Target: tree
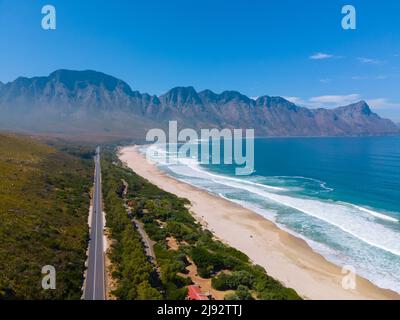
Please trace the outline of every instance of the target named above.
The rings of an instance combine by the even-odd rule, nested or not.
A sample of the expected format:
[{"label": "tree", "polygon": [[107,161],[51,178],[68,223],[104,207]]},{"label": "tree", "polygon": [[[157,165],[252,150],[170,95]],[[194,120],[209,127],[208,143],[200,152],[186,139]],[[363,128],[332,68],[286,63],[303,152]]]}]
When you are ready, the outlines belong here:
[{"label": "tree", "polygon": [[254,300],[247,286],[239,285],[237,290],[236,293],[236,294],[240,300]]},{"label": "tree", "polygon": [[162,298],[161,294],[146,281],[143,281],[137,288],[137,300],[161,300]]}]

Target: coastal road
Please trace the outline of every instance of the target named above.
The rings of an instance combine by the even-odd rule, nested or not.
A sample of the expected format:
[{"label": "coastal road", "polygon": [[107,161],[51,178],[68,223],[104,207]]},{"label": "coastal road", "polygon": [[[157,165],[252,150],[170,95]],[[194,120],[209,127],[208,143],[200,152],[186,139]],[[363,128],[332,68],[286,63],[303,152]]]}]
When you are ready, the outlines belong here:
[{"label": "coastal road", "polygon": [[146,255],[150,260],[151,263],[156,267],[157,267],[157,262],[154,247],[155,242],[150,239],[145,230],[142,222],[134,218],[131,209],[127,203],[126,195],[127,195],[128,190],[129,186],[127,182],[124,180],[122,180],[124,187],[123,196],[124,194],[124,202],[125,200],[124,206],[130,219],[138,231],[142,239],[142,242],[144,246]]},{"label": "coastal road", "polygon": [[155,265],[157,265],[156,257],[153,246],[154,246],[155,242],[152,241],[149,237],[144,229],[143,225],[138,219],[134,219],[132,220],[142,238],[143,243],[145,248],[146,255],[151,259],[151,263]]},{"label": "coastal road", "polygon": [[105,300],[105,281],[104,260],[103,237],[103,222],[102,205],[101,182],[100,148],[96,148],[95,165],[94,193],[93,198],[93,208],[92,215],[89,248],[88,265],[85,286],[84,300]]}]

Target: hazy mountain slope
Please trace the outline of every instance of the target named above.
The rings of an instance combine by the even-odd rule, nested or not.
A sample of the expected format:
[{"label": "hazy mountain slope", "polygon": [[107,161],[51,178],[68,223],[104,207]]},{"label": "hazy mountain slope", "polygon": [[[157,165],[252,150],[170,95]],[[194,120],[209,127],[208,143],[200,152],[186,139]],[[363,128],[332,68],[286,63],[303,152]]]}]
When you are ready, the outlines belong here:
[{"label": "hazy mountain slope", "polygon": [[[140,106],[146,104],[146,99],[151,100],[148,96],[132,91],[127,84],[113,77],[97,72],[89,71],[75,72],[77,71],[58,70],[47,77],[19,78],[0,87],[0,127],[7,129],[20,129],[48,133],[65,133],[77,135],[92,133],[98,133],[120,137],[128,136],[134,134],[142,134],[146,127],[147,120],[143,118]],[[153,123],[147,127],[154,127]]]},{"label": "hazy mountain slope", "polygon": [[217,94],[209,90],[198,92],[192,87],[177,87],[158,97],[134,91],[123,81],[102,73],[93,71],[80,71],[58,70],[45,77],[25,78],[21,77],[12,82],[0,86],[0,127],[39,131],[76,133],[95,132],[119,136],[144,136],[146,129],[167,125],[168,120],[177,120],[181,127],[206,128],[214,127],[243,128],[255,128],[257,136],[327,136],[350,135],[378,135],[399,133],[399,128],[389,120],[382,119],[371,111],[365,101],[331,110],[323,109],[309,109],[298,106],[280,97],[263,96],[254,100],[235,91],[227,91]]}]

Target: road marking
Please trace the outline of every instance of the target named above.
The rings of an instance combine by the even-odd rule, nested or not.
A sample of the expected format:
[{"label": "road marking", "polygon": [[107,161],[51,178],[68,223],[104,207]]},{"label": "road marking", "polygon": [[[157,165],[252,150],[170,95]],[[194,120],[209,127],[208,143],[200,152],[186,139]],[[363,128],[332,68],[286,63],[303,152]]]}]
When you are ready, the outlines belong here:
[{"label": "road marking", "polygon": [[[90,277],[93,282],[92,288],[93,292],[88,299],[96,300],[97,298],[100,300],[105,300],[105,276],[104,272],[105,268],[104,263],[104,253],[103,255],[104,248],[103,244],[104,230],[103,220],[102,201],[101,191],[102,189],[101,184],[101,180],[100,157],[99,149],[97,149],[97,153],[95,157],[95,170],[93,206],[92,218],[91,225],[91,238],[90,242],[89,265],[89,271],[93,262],[94,264],[92,271],[87,279]],[[98,261],[100,263],[99,267],[102,268],[98,271],[101,271],[102,283],[99,283],[100,287],[96,284],[97,280],[97,274],[98,270],[97,265]],[[102,296],[97,297],[97,290],[101,290]],[[97,254],[97,250],[100,250],[100,246],[102,251]],[[99,259],[101,253],[101,260],[97,261],[98,257]],[[101,226],[101,231],[97,230]],[[92,254],[92,259],[90,259],[90,254]],[[92,252],[94,249],[94,255]]]},{"label": "road marking", "polygon": [[94,266],[94,270],[93,293],[93,300],[95,300],[96,282],[96,276],[97,256],[97,228],[98,224],[97,213],[97,199],[98,195],[97,193],[98,185],[97,176],[98,178],[98,174],[97,157],[96,159],[96,190],[95,188],[96,195],[95,199],[96,203],[95,207],[94,205],[96,223],[95,224],[95,233],[94,237],[95,245]]},{"label": "road marking", "polygon": [[[103,299],[106,300],[106,291],[105,274],[104,255],[104,241],[103,243],[104,237],[104,222],[103,217],[102,198],[102,187],[101,189],[102,183],[101,175],[101,171],[100,169],[99,176],[99,182],[100,180],[99,189],[99,198],[101,210],[100,209],[101,213],[102,229],[101,235],[102,243],[102,253],[103,259],[102,257],[103,269],[102,275],[103,281]],[[99,165],[101,169],[100,158],[100,154],[99,156]]]}]

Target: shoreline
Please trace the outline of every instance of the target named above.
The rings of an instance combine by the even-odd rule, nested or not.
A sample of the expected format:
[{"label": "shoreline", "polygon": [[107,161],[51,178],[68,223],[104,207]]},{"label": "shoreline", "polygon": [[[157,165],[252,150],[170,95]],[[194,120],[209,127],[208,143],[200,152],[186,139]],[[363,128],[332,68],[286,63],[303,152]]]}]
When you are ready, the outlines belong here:
[{"label": "shoreline", "polygon": [[119,159],[136,173],[162,189],[183,198],[187,198],[191,203],[190,211],[194,217],[215,235],[220,240],[248,255],[253,262],[264,267],[269,275],[297,291],[299,295],[306,299],[400,299],[400,295],[393,291],[380,288],[364,278],[356,276],[357,286],[355,290],[346,290],[342,288],[341,283],[344,276],[341,269],[316,252],[302,239],[296,237],[281,229],[272,222],[256,213],[237,204],[175,179],[162,172],[153,164],[147,161],[144,155],[139,153],[136,146],[122,147],[118,153]]}]

